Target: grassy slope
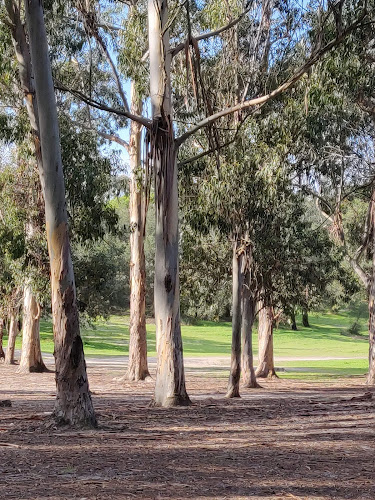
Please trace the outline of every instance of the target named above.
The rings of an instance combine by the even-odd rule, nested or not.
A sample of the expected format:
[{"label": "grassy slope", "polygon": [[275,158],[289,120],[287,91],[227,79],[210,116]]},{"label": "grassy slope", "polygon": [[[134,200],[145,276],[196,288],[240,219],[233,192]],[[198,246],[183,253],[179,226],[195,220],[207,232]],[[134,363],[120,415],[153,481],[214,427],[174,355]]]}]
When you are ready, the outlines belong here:
[{"label": "grassy slope", "polygon": [[[367,366],[367,360],[368,344],[366,334],[367,321],[364,315],[360,318],[361,334],[353,338],[344,332],[353,322],[357,318],[346,312],[338,314],[312,314],[310,318],[311,328],[305,328],[299,327],[299,331],[295,332],[285,328],[281,328],[275,331],[274,345],[277,367],[281,368],[280,375],[289,377],[308,378],[324,378],[339,375],[356,375],[365,373]],[[229,356],[231,340],[231,323],[223,322],[219,323],[204,321],[200,321],[193,325],[184,325],[182,328],[185,356]],[[128,317],[113,316],[107,321],[97,321],[94,328],[82,329],[86,356],[114,355],[126,355],[128,351]],[[41,334],[42,348],[43,352],[53,352],[53,339],[51,322],[41,321]],[[155,356],[155,325],[147,324],[149,356]],[[347,360],[311,360],[311,358],[363,358]],[[257,339],[255,330],[254,334],[255,358],[257,353]],[[21,347],[19,338],[16,347]],[[297,358],[288,361],[284,358]]]}]

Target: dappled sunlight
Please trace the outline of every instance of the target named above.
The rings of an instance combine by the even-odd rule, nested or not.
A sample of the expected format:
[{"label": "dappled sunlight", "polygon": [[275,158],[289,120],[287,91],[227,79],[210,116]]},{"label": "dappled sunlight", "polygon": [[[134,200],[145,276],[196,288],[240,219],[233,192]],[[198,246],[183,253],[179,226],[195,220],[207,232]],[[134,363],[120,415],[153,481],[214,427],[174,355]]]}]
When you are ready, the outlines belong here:
[{"label": "dappled sunlight", "polygon": [[374,401],[360,380],[336,380],[327,384],[290,381],[264,381],[264,389],[244,390],[240,400],[229,400],[222,397],[227,379],[220,374],[216,380],[186,372],[193,406],[168,409],[149,407],[153,389],[152,384],[117,383],[113,377],[122,371],[118,368],[106,368],[98,366],[88,369],[99,425],[97,430],[71,429],[55,426],[50,417],[54,402],[54,374],[44,374],[39,387],[33,375],[19,375],[18,381],[13,377],[14,367],[3,368],[0,384],[4,396],[12,400],[12,408],[3,408],[0,414],[0,443],[3,455],[1,473],[15,498],[36,498],[41,481],[46,497],[52,497],[57,489],[61,498],[73,498],[77,491],[80,498],[96,498],[185,499],[245,498],[266,499],[371,498],[375,483],[373,472],[373,447],[375,443]]}]

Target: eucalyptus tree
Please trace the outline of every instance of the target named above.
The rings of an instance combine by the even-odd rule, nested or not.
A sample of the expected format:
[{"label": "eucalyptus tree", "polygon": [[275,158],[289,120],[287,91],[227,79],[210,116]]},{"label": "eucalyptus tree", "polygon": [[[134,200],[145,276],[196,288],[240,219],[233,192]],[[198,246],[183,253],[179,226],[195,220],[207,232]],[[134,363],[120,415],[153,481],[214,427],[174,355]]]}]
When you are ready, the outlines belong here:
[{"label": "eucalyptus tree", "polygon": [[[152,119],[131,112],[127,99],[120,109],[109,106],[99,97],[79,94],[76,89],[69,89],[81,97],[86,104],[135,121],[147,129],[148,158],[152,161],[155,183],[156,229],[155,276],[155,316],[157,336],[158,363],[155,390],[155,404],[165,406],[190,403],[186,391],[183,365],[179,299],[178,254],[178,205],[177,182],[177,154],[181,145],[199,131],[232,114],[257,109],[295,84],[316,61],[339,43],[362,23],[366,15],[365,11],[361,11],[359,18],[337,31],[327,33],[312,49],[310,56],[283,81],[275,81],[275,87],[264,95],[250,96],[246,94],[243,98],[238,98],[223,109],[211,107],[205,97],[204,105],[199,107],[196,121],[176,138],[172,103],[171,70],[178,69],[180,63],[187,67],[182,58],[185,53],[192,66],[194,77],[188,81],[189,90],[196,88],[199,80],[200,43],[212,39],[222,44],[223,39],[220,35],[236,24],[244,20],[249,13],[249,8],[240,13],[238,17],[228,22],[223,26],[209,32],[193,33],[189,17],[189,3],[180,6],[170,17],[167,3],[161,0],[149,0],[147,10],[148,27],[150,94]],[[184,27],[176,37],[175,47],[170,47],[170,35],[175,19],[181,15],[184,8],[186,12]],[[333,16],[328,12],[324,18],[325,25],[331,22]],[[205,154],[201,149],[197,154]]]},{"label": "eucalyptus tree", "polygon": [[[372,251],[374,180],[373,158],[374,154],[374,116],[373,109],[374,95],[373,91],[375,70],[373,52],[373,46],[375,38],[373,23],[368,23],[360,34],[353,33],[343,46],[329,55],[326,68],[320,65],[311,74],[306,84],[306,94],[308,102],[308,115],[301,119],[301,129],[305,130],[297,161],[302,176],[305,192],[313,197],[332,238],[342,250],[347,262],[368,294],[369,302],[369,365],[368,384],[375,384],[375,357],[374,316],[372,311],[374,272],[366,256]],[[350,205],[354,205],[361,198],[367,206],[367,211],[360,210],[357,215],[357,222],[361,216],[363,230],[353,232],[345,221]],[[340,88],[336,86],[340,79]]]},{"label": "eucalyptus tree", "polygon": [[309,220],[301,193],[296,194],[288,187],[281,187],[279,192],[264,210],[264,217],[258,221],[258,226],[255,231],[255,245],[254,258],[257,264],[260,275],[258,279],[261,284],[259,314],[259,361],[256,373],[257,377],[270,377],[275,376],[275,370],[273,356],[273,329],[277,315],[303,304],[303,296],[307,287],[314,293],[316,301],[318,296],[322,296],[337,273],[337,262],[332,253],[332,244],[324,230]]},{"label": "eucalyptus tree", "polygon": [[[45,289],[49,272],[46,273],[46,253],[43,235],[44,229],[44,206],[39,183],[35,178],[33,160],[29,144],[30,136],[25,114],[21,106],[23,94],[17,91],[18,76],[11,67],[7,67],[7,75],[2,74],[2,80],[11,80],[13,84],[8,94],[3,90],[2,100],[15,110],[6,115],[7,120],[16,118],[16,128],[22,129],[22,133],[10,134],[4,131],[6,141],[17,144],[18,154],[22,156],[22,161],[30,164],[30,169],[23,172],[23,197],[18,197],[18,206],[33,208],[27,210],[28,219],[25,223],[27,234],[24,272],[19,281],[24,290],[23,325],[23,340],[20,369],[30,371],[44,370],[44,364],[40,363],[39,328],[39,318],[41,310],[49,301]],[[99,238],[112,231],[118,221],[114,210],[108,203],[113,167],[116,159],[114,153],[109,160],[102,157],[95,134],[86,130],[79,133],[62,111],[59,117],[60,123],[63,163],[67,194],[70,233],[74,241],[82,243]],[[21,18],[21,12],[8,3],[7,22],[10,28],[0,33],[12,35],[19,59],[26,70],[21,74],[24,86],[28,84],[28,71],[31,67],[28,57],[29,50]],[[87,309],[90,314],[107,313],[103,303],[103,307]],[[2,54],[5,63],[6,55],[12,62],[9,46],[5,44],[9,54]],[[82,280],[77,284],[83,286]],[[25,179],[30,181],[26,186]]]},{"label": "eucalyptus tree", "polygon": [[144,241],[151,180],[149,170],[141,158],[143,126],[134,120],[130,122],[129,141],[123,138],[124,134],[121,129],[128,126],[129,121],[122,117],[114,115],[107,117],[101,112],[82,103],[95,87],[100,87],[101,97],[111,101],[113,106],[121,105],[128,110],[125,88],[126,79],[131,79],[130,111],[136,116],[142,113],[145,90],[148,83],[145,74],[146,61],[142,57],[146,50],[147,28],[141,24],[144,19],[145,7],[144,1],[131,5],[126,18],[119,18],[119,9],[113,4],[101,5],[90,0],[82,1],[78,0],[65,7],[68,27],[60,19],[60,26],[55,26],[56,31],[71,32],[78,20],[80,42],[71,47],[70,64],[56,62],[57,86],[62,90],[77,83],[79,92],[73,92],[73,99],[65,97],[61,105],[74,116],[74,124],[81,129],[91,129],[105,140],[122,147],[129,160],[130,218],[130,335],[128,369],[123,379],[142,380],[149,377],[147,358],[146,320],[145,314],[146,272]]},{"label": "eucalyptus tree", "polygon": [[[26,133],[25,118],[21,109],[17,108],[17,101],[21,101],[20,93],[28,91],[26,86],[30,81],[31,77],[28,73],[28,61],[26,36],[21,22],[20,11],[17,6],[13,6],[11,2],[5,2],[6,14],[4,25],[8,25],[9,29],[2,29],[2,36],[8,37],[7,43],[12,39],[15,51],[18,59],[23,81],[21,91],[14,91],[17,87],[11,88],[14,81],[14,63],[3,64],[4,70],[2,77],[2,99],[6,104],[11,103],[15,108],[12,121],[17,123],[17,128],[22,129]],[[23,300],[23,313],[26,319],[23,326],[23,344],[20,369],[24,371],[42,371],[46,369],[41,357],[39,337],[39,326],[40,306],[31,285],[30,278],[26,278],[21,286],[24,287]],[[29,206],[35,207],[35,212],[38,212],[39,198],[39,188],[34,192],[35,183],[24,183],[25,191],[21,200],[21,205],[29,204]],[[29,211],[29,218],[25,221],[27,245],[30,249],[33,245],[34,235],[37,231],[35,224],[35,215],[34,211]],[[24,136],[19,133],[9,134],[6,128],[2,130],[3,140],[16,142],[25,146]],[[3,63],[8,58],[9,62],[13,60],[10,45],[6,43],[1,56]],[[19,175],[24,175],[26,179],[33,180],[33,168],[30,164],[28,168],[24,169]],[[24,158],[20,161],[27,162],[24,151]],[[30,95],[27,100],[30,110]],[[17,182],[22,182],[20,176]]]},{"label": "eucalyptus tree", "polygon": [[[0,307],[2,319],[9,318],[9,324],[7,353],[5,361],[9,363],[14,363],[14,355],[15,341],[18,334],[19,316],[22,301],[25,319],[30,311],[30,301],[22,300],[22,288],[31,290],[31,279],[30,275],[31,263],[34,259],[35,238],[31,241],[30,235],[26,234],[25,228],[38,213],[38,204],[31,204],[31,194],[35,187],[35,177],[28,161],[20,153],[16,156],[12,155],[9,159],[9,165],[2,165],[0,173],[0,188],[1,198],[0,209],[1,217],[0,228],[1,250]],[[20,365],[21,370],[43,371],[45,368],[40,351],[39,330],[34,331],[33,326],[39,322],[32,317],[31,322],[23,321],[23,346]],[[27,350],[24,345],[28,342],[33,344],[33,349]],[[37,253],[43,256],[43,251]],[[25,359],[26,352],[29,359]]]},{"label": "eucalyptus tree", "polygon": [[[26,25],[30,47],[24,46],[22,51],[17,51],[21,38],[24,42],[26,38],[21,22],[17,26],[23,30],[19,39],[16,31],[12,31],[18,60],[21,84],[25,92],[28,115],[35,140],[35,149],[44,199],[48,249],[50,259],[53,321],[54,331],[57,393],[54,414],[57,421],[74,425],[96,425],[96,420],[89,390],[82,341],[80,335],[75,286],[68,231],[64,180],[62,166],[56,105],[42,4],[37,1],[25,1]],[[9,2],[7,6],[9,15],[21,16],[18,2]],[[35,92],[32,86],[35,80]]]}]

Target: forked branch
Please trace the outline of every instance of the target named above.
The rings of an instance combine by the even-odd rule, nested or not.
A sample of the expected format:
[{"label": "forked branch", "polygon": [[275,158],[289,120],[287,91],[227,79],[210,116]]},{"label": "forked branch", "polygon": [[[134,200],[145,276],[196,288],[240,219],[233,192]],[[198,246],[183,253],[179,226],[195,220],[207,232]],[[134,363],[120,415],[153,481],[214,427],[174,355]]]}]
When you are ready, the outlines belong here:
[{"label": "forked branch", "polygon": [[315,52],[311,56],[294,74],[294,75],[270,93],[263,96],[241,102],[234,106],[226,108],[212,115],[207,117],[192,127],[178,138],[176,140],[177,145],[181,145],[185,141],[192,135],[202,128],[211,124],[221,118],[239,111],[256,106],[261,106],[290,88],[318,61],[327,53],[341,43],[345,38],[359,27],[368,13],[365,11],[356,22],[340,33],[337,37],[320,49]]},{"label": "forked branch", "polygon": [[116,108],[113,108],[101,102],[97,101],[78,90],[70,88],[60,82],[55,81],[55,88],[62,91],[68,92],[72,95],[79,99],[83,102],[94,108],[111,113],[119,116],[123,116],[140,124],[149,129],[151,129],[152,121],[142,116],[139,116],[125,110],[121,110]]},{"label": "forked branch", "polygon": [[[238,17],[229,23],[217,29],[200,35],[192,38],[196,42],[201,41],[218,35],[238,24],[250,10],[250,6]],[[177,55],[180,51],[184,50],[186,46],[190,41],[189,39],[185,42],[183,42],[178,45],[170,50],[172,58]]]}]

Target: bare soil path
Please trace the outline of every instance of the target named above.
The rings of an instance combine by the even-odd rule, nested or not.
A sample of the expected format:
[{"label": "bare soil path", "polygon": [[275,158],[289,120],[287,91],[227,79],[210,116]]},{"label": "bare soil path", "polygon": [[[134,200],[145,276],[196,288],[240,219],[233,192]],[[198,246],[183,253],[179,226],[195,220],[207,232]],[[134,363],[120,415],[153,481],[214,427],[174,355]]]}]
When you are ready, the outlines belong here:
[{"label": "bare soil path", "polygon": [[188,408],[165,409],[149,407],[153,389],[153,383],[118,383],[113,379],[124,374],[124,368],[118,365],[107,365],[103,363],[88,364],[90,383],[99,420],[99,428],[95,430],[73,430],[54,426],[51,421],[55,390],[53,373],[21,375],[17,373],[17,366],[0,366],[0,400],[11,400],[12,407],[0,407],[0,457],[1,499],[240,499],[278,500],[375,499],[375,396],[364,384],[364,378],[341,379],[335,382],[308,382],[285,380],[265,380],[259,390],[242,390],[242,399],[228,401],[224,397],[227,379],[225,371],[212,369],[211,373],[201,373],[201,361],[195,366],[187,365],[187,388],[194,404]]}]

